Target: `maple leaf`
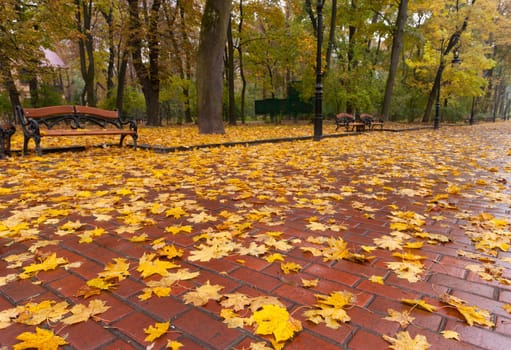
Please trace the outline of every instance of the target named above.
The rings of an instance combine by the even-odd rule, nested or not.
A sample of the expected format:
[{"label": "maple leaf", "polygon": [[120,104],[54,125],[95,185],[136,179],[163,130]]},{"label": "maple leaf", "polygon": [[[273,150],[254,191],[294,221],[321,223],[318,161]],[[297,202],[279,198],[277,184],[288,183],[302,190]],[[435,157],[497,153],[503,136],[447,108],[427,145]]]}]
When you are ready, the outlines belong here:
[{"label": "maple leaf", "polygon": [[8,327],[12,324],[14,319],[18,316],[20,311],[18,307],[13,307],[15,308],[11,308],[0,311],[0,329],[3,329]]},{"label": "maple leaf", "polygon": [[155,323],[154,325],[150,325],[148,328],[144,328],[144,333],[148,335],[147,336],[144,340],[144,341],[149,342],[151,342],[155,340],[165,334],[168,330],[170,326],[170,322],[166,322],[164,323]]},{"label": "maple leaf", "polygon": [[267,346],[267,343],[263,342],[259,342],[257,343],[251,343],[250,346],[249,350],[273,350],[273,348]]},{"label": "maple leaf", "polygon": [[413,261],[418,261],[426,259],[426,257],[410,253],[403,253],[395,252],[397,253],[393,253],[392,256],[400,258],[404,260]]},{"label": "maple leaf", "polygon": [[168,209],[165,213],[165,214],[167,217],[171,216],[175,218],[176,219],[178,219],[183,216],[189,214],[181,207],[175,207]]},{"label": "maple leaf", "polygon": [[411,316],[410,315],[409,311],[406,310],[401,313],[393,309],[388,309],[387,312],[388,312],[388,316],[383,319],[385,319],[391,321],[398,322],[402,328],[405,328],[414,321],[415,318]]},{"label": "maple leaf", "polygon": [[292,262],[287,262],[289,263],[282,263],[281,266],[281,270],[285,273],[283,274],[288,274],[292,272],[299,272],[302,268],[302,266],[296,263]]},{"label": "maple leaf", "polygon": [[176,257],[182,257],[184,253],[183,249],[177,248],[173,245],[169,246],[165,245],[165,246],[158,250],[157,253],[161,256],[165,257],[168,259],[172,259]]},{"label": "maple leaf", "polygon": [[379,284],[384,285],[384,283],[383,276],[379,276],[374,275],[370,276],[368,280],[374,283],[375,283]]},{"label": "maple leaf", "polygon": [[262,335],[272,335],[275,337],[271,341],[275,348],[282,348],[279,344],[288,340],[294,336],[294,333],[302,330],[301,322],[291,317],[285,308],[275,305],[263,305],[261,309],[253,313],[252,318],[257,325],[255,333]]},{"label": "maple leaf", "polygon": [[348,243],[340,237],[336,239],[332,238],[328,239],[328,247],[323,250],[324,261],[340,260],[345,259],[351,256],[351,254],[348,247]]},{"label": "maple leaf", "polygon": [[78,230],[84,226],[86,224],[84,224],[79,221],[69,221],[58,228],[60,233],[61,234],[57,233],[59,235],[63,235],[74,232]]},{"label": "maple leaf", "polygon": [[117,283],[109,281],[103,278],[94,278],[86,282],[87,286],[97,289],[102,290],[109,290],[117,286]]},{"label": "maple leaf", "polygon": [[8,275],[0,277],[0,286],[3,286],[18,279],[18,275],[16,274],[8,274]]},{"label": "maple leaf", "polygon": [[447,243],[451,241],[452,240],[448,237],[444,235],[440,234],[436,234],[424,232],[415,232],[414,235],[416,237],[423,238],[442,243]]},{"label": "maple leaf", "polygon": [[408,332],[402,332],[397,333],[396,338],[391,337],[383,334],[383,338],[388,342],[393,344],[388,348],[396,350],[407,350],[411,349],[416,350],[425,350],[431,347],[431,344],[428,343],[426,337],[422,335],[418,335],[412,339]]},{"label": "maple leaf", "polygon": [[227,324],[228,328],[243,328],[244,324],[245,324],[246,318],[239,317],[239,316],[234,310],[230,309],[222,309],[220,313],[220,317],[224,318],[224,323]]},{"label": "maple leaf", "polygon": [[105,304],[105,301],[97,299],[89,302],[88,306],[81,304],[77,304],[72,307],[70,311],[73,315],[66,318],[62,320],[63,323],[68,325],[86,321],[90,318],[103,312],[107,311],[110,307]]},{"label": "maple leaf", "polygon": [[166,346],[166,348],[173,350],[178,350],[185,345],[177,341],[171,341],[169,340]]},{"label": "maple leaf", "polygon": [[171,233],[174,235],[175,235],[181,232],[187,233],[191,233],[192,231],[192,226],[188,225],[177,225],[175,226],[169,226],[165,228],[165,232]]},{"label": "maple leaf", "polygon": [[240,255],[248,255],[257,256],[265,254],[268,250],[268,248],[264,245],[259,245],[258,246],[256,242],[251,242],[249,246],[250,247],[240,247],[238,251]]},{"label": "maple leaf", "polygon": [[386,235],[382,236],[383,237],[373,239],[374,243],[379,247],[383,249],[387,249],[391,251],[398,249],[402,249],[402,240],[391,236]]},{"label": "maple leaf", "polygon": [[16,337],[17,340],[21,340],[22,342],[14,345],[12,350],[18,350],[31,349],[33,348],[41,350],[56,350],[59,346],[69,344],[63,338],[54,334],[52,330],[48,330],[37,327],[35,333],[26,332],[22,333]]},{"label": "maple leaf", "polygon": [[225,287],[218,285],[210,285],[209,279],[203,286],[197,287],[195,291],[192,291],[185,294],[183,298],[186,304],[192,304],[195,306],[202,306],[208,303],[209,300],[218,300],[222,298],[222,294],[217,293]]},{"label": "maple leaf", "polygon": [[32,253],[25,252],[25,253],[16,254],[12,254],[2,259],[10,264],[6,268],[12,269],[22,267],[23,263],[34,258],[34,254]]},{"label": "maple leaf", "polygon": [[89,243],[93,242],[93,238],[98,237],[106,233],[106,230],[98,227],[92,230],[87,230],[82,233],[83,234],[78,235],[80,238],[79,243]]},{"label": "maple leaf", "polygon": [[151,286],[143,289],[143,294],[142,294],[137,297],[141,300],[145,300],[149,299],[152,295],[153,294],[159,297],[164,297],[169,296],[172,290],[170,287],[166,286]]},{"label": "maple leaf", "polygon": [[320,249],[313,247],[300,247],[300,249],[304,252],[308,252],[312,254],[313,256],[318,257],[323,255],[322,249],[321,251]]},{"label": "maple leaf", "polygon": [[450,295],[444,293],[441,297],[441,299],[443,302],[455,307],[465,319],[470,326],[471,326],[475,323],[485,326],[494,327],[495,325],[493,321],[491,321],[491,315],[488,310],[478,308],[477,306],[467,306],[465,301],[454,296]]},{"label": "maple leaf", "polygon": [[414,283],[420,281],[419,273],[420,275],[423,271],[423,265],[419,263],[413,262],[386,262],[388,268],[394,271],[399,278],[407,279],[409,282]]},{"label": "maple leaf", "polygon": [[413,226],[408,224],[409,223],[398,222],[394,222],[389,225],[391,230],[402,231],[406,231],[410,229],[413,229]]},{"label": "maple leaf", "polygon": [[301,279],[302,285],[305,288],[312,288],[317,287],[319,283],[319,279],[315,279],[311,280]]},{"label": "maple leaf", "polygon": [[323,295],[317,294],[316,296],[317,300],[316,309],[310,310],[305,312],[304,315],[308,320],[316,324],[324,322],[328,328],[337,329],[341,326],[339,322],[344,323],[352,320],[343,308],[352,305],[355,301],[355,296],[348,292],[334,292],[329,295]]},{"label": "maple leaf", "polygon": [[450,330],[445,330],[440,333],[445,337],[443,338],[449,339],[453,339],[459,341],[460,341],[460,337],[458,332]]},{"label": "maple leaf", "polygon": [[421,309],[429,312],[433,312],[436,311],[436,307],[432,305],[428,304],[423,300],[419,299],[408,299],[404,298],[400,301],[408,305],[410,305],[414,307],[417,307]]},{"label": "maple leaf", "polygon": [[218,219],[215,217],[210,215],[205,212],[203,212],[196,214],[192,214],[188,221],[194,223],[204,223],[212,221],[216,221]]},{"label": "maple leaf", "polygon": [[364,252],[369,253],[370,253],[376,249],[378,248],[376,246],[372,246],[362,245],[360,247]]},{"label": "maple leaf", "polygon": [[424,243],[423,241],[418,241],[416,242],[406,242],[403,246],[403,248],[410,249],[419,249],[423,247]]},{"label": "maple leaf", "polygon": [[31,277],[41,271],[47,271],[56,269],[60,265],[66,264],[68,261],[64,258],[57,258],[56,253],[49,256],[42,262],[38,264],[32,264],[23,268],[25,270],[18,276],[22,279],[26,279]]},{"label": "maple leaf", "polygon": [[54,301],[46,300],[39,303],[28,303],[23,306],[18,306],[17,309],[18,315],[15,322],[30,325],[37,325],[47,321],[52,322],[56,322],[62,318],[62,316],[68,312],[67,307],[68,307],[68,303],[64,301],[57,303]]},{"label": "maple leaf", "polygon": [[102,272],[98,273],[98,276],[106,280],[117,278],[119,282],[127,278],[130,274],[129,269],[130,263],[127,262],[125,258],[114,258],[114,263],[108,264]]},{"label": "maple leaf", "polygon": [[254,312],[260,309],[265,305],[272,305],[279,306],[283,308],[286,306],[275,297],[271,296],[259,296],[251,299],[250,305],[250,309],[253,313]]},{"label": "maple leaf", "polygon": [[266,257],[265,260],[271,263],[277,261],[284,261],[284,257],[279,253],[276,253]]},{"label": "maple leaf", "polygon": [[142,234],[135,236],[131,237],[130,240],[132,242],[136,243],[140,243],[148,241],[149,239],[148,235],[146,233],[142,233]]},{"label": "maple leaf", "polygon": [[251,304],[251,298],[244,294],[240,293],[234,293],[230,294],[226,294],[222,297],[226,298],[220,302],[221,306],[225,308],[233,308],[234,311],[240,311],[244,309],[247,305]]},{"label": "maple leaf", "polygon": [[311,222],[306,226],[309,230],[316,231],[325,231],[329,228],[327,225],[317,222]]},{"label": "maple leaf", "polygon": [[145,278],[155,274],[159,274],[161,276],[167,276],[169,272],[166,270],[179,267],[180,266],[171,262],[165,261],[158,259],[154,259],[156,254],[150,254],[144,253],[144,255],[140,258],[139,265],[137,268],[137,271],[141,272],[141,277]]}]

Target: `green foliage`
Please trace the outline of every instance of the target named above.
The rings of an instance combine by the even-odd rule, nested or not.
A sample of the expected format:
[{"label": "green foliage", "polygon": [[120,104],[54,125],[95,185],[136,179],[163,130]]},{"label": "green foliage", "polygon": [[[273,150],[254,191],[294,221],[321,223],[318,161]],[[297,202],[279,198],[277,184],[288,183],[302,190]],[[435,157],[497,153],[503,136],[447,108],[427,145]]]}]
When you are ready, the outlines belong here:
[{"label": "green foliage", "polygon": [[12,112],[12,110],[10,102],[8,97],[6,94],[0,93],[0,120],[5,120],[9,119],[8,117]]},{"label": "green foliage", "polygon": [[60,105],[64,103],[64,101],[61,89],[47,84],[40,84],[38,92],[39,96],[38,101],[38,107]]},{"label": "green foliage", "polygon": [[[136,88],[131,86],[127,86],[124,91],[123,108],[123,114],[132,117],[143,117],[145,114],[145,106],[144,97],[142,93]],[[115,89],[112,94],[112,97],[104,100],[99,104],[101,108],[109,109],[112,110],[116,108],[117,104],[117,90]]]}]

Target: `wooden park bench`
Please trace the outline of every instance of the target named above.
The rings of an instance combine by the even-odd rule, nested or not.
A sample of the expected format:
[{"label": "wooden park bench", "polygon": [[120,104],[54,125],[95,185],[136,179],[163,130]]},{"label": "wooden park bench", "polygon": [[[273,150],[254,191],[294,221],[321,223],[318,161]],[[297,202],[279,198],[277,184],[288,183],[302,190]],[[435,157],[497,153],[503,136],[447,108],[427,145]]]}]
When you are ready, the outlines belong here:
[{"label": "wooden park bench", "polygon": [[[26,155],[28,146],[30,139],[34,140],[37,154],[41,156],[41,139],[47,137],[74,136],[120,135],[120,141],[119,146],[122,146],[126,136],[132,136],[135,149],[137,145],[138,131],[136,122],[132,120],[123,120],[117,111],[111,111],[93,107],[65,105],[36,108],[22,108],[19,104],[16,108],[16,113],[24,134],[23,154]],[[123,128],[126,124],[129,128]]]},{"label": "wooden park bench", "polygon": [[11,136],[15,133],[15,129],[14,125],[5,123],[5,124],[0,123],[0,159],[5,159],[6,155],[11,155]]},{"label": "wooden park bench", "polygon": [[381,119],[375,119],[372,115],[368,114],[362,114],[357,118],[351,114],[347,113],[340,113],[335,116],[336,131],[341,127],[345,127],[346,131],[355,131],[360,132],[366,130],[371,130],[378,126],[383,130],[384,121]]},{"label": "wooden park bench", "polygon": [[383,119],[377,119],[372,116],[373,115],[367,114],[361,114],[360,116],[360,120],[364,123],[367,129],[371,130],[378,126],[382,129],[383,129],[384,121]]},{"label": "wooden park bench", "polygon": [[339,128],[344,127],[348,132],[349,128],[349,125],[355,121],[355,119],[353,115],[348,113],[340,113],[335,116],[336,130],[336,132]]}]

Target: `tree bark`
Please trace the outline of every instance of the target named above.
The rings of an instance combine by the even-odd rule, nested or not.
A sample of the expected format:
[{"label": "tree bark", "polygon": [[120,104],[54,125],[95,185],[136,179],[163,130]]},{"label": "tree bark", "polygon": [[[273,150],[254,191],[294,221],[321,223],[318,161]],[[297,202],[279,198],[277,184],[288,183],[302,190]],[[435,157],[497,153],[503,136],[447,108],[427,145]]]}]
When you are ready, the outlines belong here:
[{"label": "tree bark", "polygon": [[[356,41],[355,36],[357,31],[357,27],[350,23],[349,28],[348,42],[347,63],[348,66],[347,69],[350,76],[352,71],[356,67],[357,63],[355,59],[355,49]],[[346,112],[352,115],[355,111],[353,102],[349,97],[346,104]],[[351,0],[351,9],[354,11],[356,8],[356,0]],[[352,83],[350,78],[347,83],[347,87],[350,91]]]},{"label": "tree bark", "polygon": [[332,0],[332,8],[330,26],[329,33],[329,37],[327,47],[326,55],[325,70],[325,74],[327,74],[329,70],[331,62],[331,59],[335,41],[336,18],[337,14],[337,0]]},{"label": "tree bark", "polygon": [[77,26],[80,33],[82,34],[78,41],[80,60],[80,66],[85,85],[82,94],[82,104],[92,106],[96,106],[95,86],[94,82],[95,78],[95,63],[93,54],[94,50],[92,31],[92,15],[93,1],[87,2],[80,0],[75,0],[75,5],[77,6],[76,17]]},{"label": "tree bark", "polygon": [[392,94],[398,67],[400,54],[403,43],[403,38],[405,23],[406,25],[408,0],[401,0],[399,6],[398,15],[394,32],[389,71],[387,79],[382,111],[383,120],[389,120],[391,107]]},{"label": "tree bark", "polygon": [[142,24],[140,20],[139,13],[138,0],[128,0],[129,5],[130,39],[129,37],[128,45],[132,51],[133,64],[138,78],[141,85],[145,100],[148,125],[157,126],[161,124],[159,113],[160,108],[159,99],[160,86],[159,69],[159,38],[158,29],[159,11],[161,4],[161,0],[154,0],[150,9],[150,14],[148,17],[147,38],[148,61],[148,66],[144,63],[143,52],[143,36],[141,28]]},{"label": "tree bark", "polygon": [[198,120],[199,132],[202,134],[221,134],[225,133],[222,117],[223,83],[223,58],[227,32],[227,27],[230,15],[231,7],[231,1],[221,0],[206,0],[204,12],[201,23],[200,35],[197,62],[197,78]]},{"label": "tree bark", "polygon": [[123,106],[125,86],[127,66],[128,64],[128,51],[124,50],[120,64],[118,76],[117,90],[116,107],[121,116],[123,112]]},{"label": "tree bark", "polygon": [[3,84],[5,89],[8,93],[12,109],[12,115],[16,116],[15,105],[21,105],[19,92],[17,89],[14,79],[12,75],[11,68],[10,64],[6,57],[0,54],[0,73],[2,78],[1,80]]},{"label": "tree bark", "polygon": [[[245,124],[245,106],[246,86],[247,84],[244,72],[242,44],[241,40],[238,44],[237,49],[239,57],[239,61],[240,77],[242,81],[241,99],[240,104],[240,110],[242,123]],[[238,33],[240,37],[242,32],[243,26],[243,0],[239,0],[239,5],[240,21],[238,27]]]},{"label": "tree bark", "polygon": [[[191,46],[190,44],[190,40],[187,33],[188,27],[187,29],[185,18],[185,9],[183,5],[182,1],[178,1],[179,10],[181,22],[181,32],[183,43],[187,44],[184,50],[184,71],[182,77],[183,79],[187,79],[189,82],[192,78],[192,68],[190,50],[186,49]],[[193,122],[191,110],[190,85],[186,84],[183,88],[183,93],[185,97],[184,107],[185,117],[185,123],[191,123]]]},{"label": "tree bark", "polygon": [[114,79],[113,81],[114,73],[115,52],[114,39],[113,14],[113,8],[111,7],[106,11],[101,11],[102,14],[108,26],[108,47],[109,55],[108,59],[107,76],[107,98],[110,98],[112,95],[114,87]]},{"label": "tree bark", "polygon": [[236,117],[234,80],[234,47],[232,29],[232,18],[230,17],[228,25],[227,36],[227,61],[228,93],[228,120],[230,125],[236,125]]}]

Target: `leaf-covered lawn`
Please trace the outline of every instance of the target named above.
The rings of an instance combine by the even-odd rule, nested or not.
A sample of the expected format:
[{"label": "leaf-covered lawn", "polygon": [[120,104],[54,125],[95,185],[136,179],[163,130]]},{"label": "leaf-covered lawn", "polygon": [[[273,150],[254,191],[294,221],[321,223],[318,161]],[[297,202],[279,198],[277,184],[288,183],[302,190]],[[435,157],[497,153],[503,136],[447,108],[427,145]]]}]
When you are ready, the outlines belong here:
[{"label": "leaf-covered lawn", "polygon": [[[162,300],[181,305],[181,310],[198,309],[240,335],[232,348],[281,348],[315,335],[336,343],[333,328],[351,333],[340,346],[354,346],[359,332],[376,334],[383,347],[425,349],[429,346],[452,349],[475,340],[465,336],[472,326],[498,338],[503,350],[509,345],[511,289],[510,216],[511,125],[507,123],[471,126],[397,133],[373,132],[355,136],[244,147],[215,148],[165,154],[116,147],[90,148],[83,152],[9,158],[0,163],[0,346],[38,347],[44,337],[53,348],[69,343],[73,346],[73,327],[92,322],[116,336],[121,334],[140,346],[187,348],[196,338],[208,343],[205,334],[191,334],[179,327],[181,314],[153,313]],[[172,146],[307,135],[312,129],[304,125],[243,127],[228,131],[227,136],[200,136],[185,128],[141,128],[141,143]],[[151,319],[135,335],[123,328],[119,310],[111,307],[112,300]],[[30,285],[45,291],[15,297]]]},{"label": "leaf-covered lawn", "polygon": [[[139,126],[139,144],[144,145],[167,147],[192,146],[233,142],[241,142],[270,139],[276,139],[294,137],[311,137],[313,133],[313,124],[301,121],[297,123],[290,122],[280,125],[257,123],[233,126],[226,125],[224,135],[200,135],[196,125],[177,125],[162,127]],[[118,144],[118,136],[107,136],[93,137],[89,136],[79,138],[73,137],[43,138],[41,147],[56,147],[80,145]],[[323,120],[323,131],[324,135],[331,134],[346,133],[345,128],[340,128],[337,132],[333,120]],[[13,149],[21,149],[23,144],[23,134],[18,126],[19,131],[13,136]],[[388,122],[384,127],[390,129],[399,129],[417,127],[417,125]],[[33,141],[28,148],[34,150]]]}]

